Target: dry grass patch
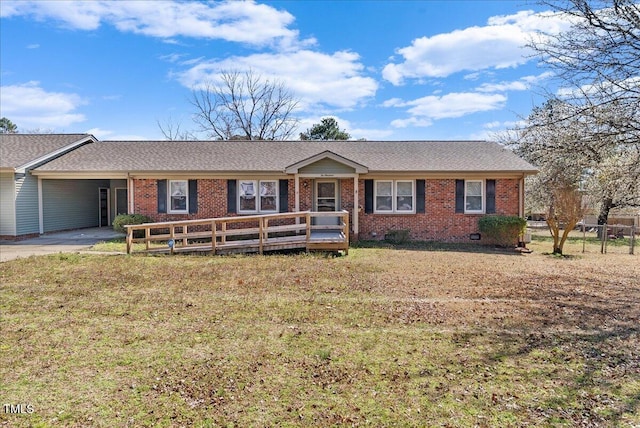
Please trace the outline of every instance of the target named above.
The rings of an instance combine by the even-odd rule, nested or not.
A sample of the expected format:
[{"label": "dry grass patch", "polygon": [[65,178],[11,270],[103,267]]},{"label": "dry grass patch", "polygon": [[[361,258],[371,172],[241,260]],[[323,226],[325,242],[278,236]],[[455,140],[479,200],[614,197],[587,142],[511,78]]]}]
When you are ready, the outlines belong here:
[{"label": "dry grass patch", "polygon": [[0,265],[2,325],[0,364],[3,404],[31,403],[33,414],[0,414],[0,423],[9,426],[277,426],[637,426],[640,422],[640,266],[638,256],[590,255],[561,259],[540,254],[522,255],[492,251],[446,251],[409,249],[355,248],[348,257],[333,258],[320,255],[212,257],[184,256],[173,257],[62,255],[18,260]]}]

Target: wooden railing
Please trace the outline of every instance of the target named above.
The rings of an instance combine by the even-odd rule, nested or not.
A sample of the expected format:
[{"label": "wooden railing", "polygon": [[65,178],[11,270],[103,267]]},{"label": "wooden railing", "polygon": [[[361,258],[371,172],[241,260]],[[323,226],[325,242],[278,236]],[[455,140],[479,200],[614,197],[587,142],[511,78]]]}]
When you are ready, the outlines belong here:
[{"label": "wooden railing", "polygon": [[[151,223],[125,226],[127,230],[126,244],[128,254],[132,254],[135,243],[145,243],[144,252],[185,252],[208,251],[212,253],[257,252],[302,248],[313,250],[343,251],[348,255],[349,237],[349,215],[347,211],[331,212],[303,212],[230,217]],[[143,231],[144,237],[134,237],[137,231]],[[337,219],[336,224],[328,224],[333,220],[321,221],[330,218]]]}]

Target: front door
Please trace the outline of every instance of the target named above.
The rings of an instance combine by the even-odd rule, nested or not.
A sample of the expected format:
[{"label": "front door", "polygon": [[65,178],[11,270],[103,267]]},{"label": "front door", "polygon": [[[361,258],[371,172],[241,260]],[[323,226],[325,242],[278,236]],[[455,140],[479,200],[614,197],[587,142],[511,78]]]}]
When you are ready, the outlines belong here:
[{"label": "front door", "polygon": [[99,227],[109,226],[110,221],[109,204],[109,188],[99,188]]},{"label": "front door", "polygon": [[[339,195],[338,180],[315,180],[315,187],[314,210],[320,212],[334,212],[339,210]],[[315,223],[319,225],[338,225],[339,217],[317,217]]]}]

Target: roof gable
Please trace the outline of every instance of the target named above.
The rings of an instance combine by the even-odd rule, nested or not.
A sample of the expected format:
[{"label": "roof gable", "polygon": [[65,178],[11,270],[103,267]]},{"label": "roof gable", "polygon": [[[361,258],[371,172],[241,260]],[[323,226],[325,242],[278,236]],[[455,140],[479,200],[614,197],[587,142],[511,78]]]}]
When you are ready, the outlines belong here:
[{"label": "roof gable", "polygon": [[347,167],[356,173],[361,174],[368,172],[368,168],[360,164],[330,151],[325,151],[298,162],[285,168],[285,173],[294,174],[301,172],[305,167],[309,167],[322,161],[329,160],[341,165]]},{"label": "roof gable", "polygon": [[2,134],[0,137],[0,169],[10,169],[22,174],[27,170],[44,164],[60,156],[85,144],[98,141],[92,135],[88,134]]}]

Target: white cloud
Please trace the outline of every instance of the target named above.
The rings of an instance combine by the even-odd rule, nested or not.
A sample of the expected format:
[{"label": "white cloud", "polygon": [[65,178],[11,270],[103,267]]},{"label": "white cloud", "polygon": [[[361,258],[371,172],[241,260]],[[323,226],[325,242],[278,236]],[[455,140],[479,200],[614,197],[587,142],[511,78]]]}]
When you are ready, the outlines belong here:
[{"label": "white cloud", "polygon": [[421,127],[427,127],[432,125],[433,121],[425,118],[412,117],[405,119],[397,119],[392,121],[391,124],[394,128]]},{"label": "white cloud", "polygon": [[510,82],[490,83],[484,83],[477,88],[477,91],[482,92],[495,92],[518,91],[523,91],[531,89],[531,87],[536,85],[545,80],[553,76],[553,72],[545,72],[535,76],[525,76],[515,81]]},{"label": "white cloud", "polygon": [[410,116],[410,118],[394,120],[392,126],[397,127],[418,126],[430,126],[434,120],[449,118],[456,118],[479,112],[495,110],[503,108],[507,100],[506,96],[499,94],[486,94],[469,92],[467,93],[451,93],[441,96],[427,96],[410,101],[400,102],[398,99],[388,105],[395,107],[408,107],[407,112]]},{"label": "white cloud", "polygon": [[35,128],[51,128],[58,129],[75,123],[84,122],[85,116],[74,111],[86,102],[79,95],[71,93],[48,92],[41,88],[39,82],[32,81],[24,84],[1,86],[0,91],[2,95],[0,104],[3,116],[8,117],[22,129]]},{"label": "white cloud", "polygon": [[402,85],[406,79],[417,79],[425,77],[435,77],[442,78],[461,71],[470,71],[469,78],[477,77],[474,73],[482,70],[511,68],[519,66],[529,61],[528,55],[532,53],[526,46],[532,36],[538,32],[556,32],[568,25],[567,20],[552,14],[536,14],[531,11],[523,11],[514,15],[493,17],[488,20],[488,25],[480,27],[476,26],[428,37],[423,37],[413,40],[411,45],[398,49],[397,53],[404,57],[401,63],[391,63],[383,68],[383,77],[394,85]]},{"label": "white cloud", "polygon": [[220,61],[204,61],[183,72],[173,75],[186,87],[191,88],[201,86],[208,82],[216,82],[221,71],[236,70],[251,70],[263,78],[281,80],[301,101],[301,109],[317,108],[318,104],[343,109],[353,108],[376,94],[379,85],[374,79],[363,75],[364,68],[357,53],[342,51],[328,54],[307,50],[300,50],[292,53],[258,54],[242,57],[230,57]]},{"label": "white cloud", "polygon": [[211,3],[168,1],[28,1],[3,1],[2,17],[27,15],[40,20],[51,19],[59,21],[62,25],[73,29],[89,31],[98,29],[101,24],[110,24],[120,31],[167,39],[182,37],[217,39],[259,45],[276,43],[285,48],[293,46],[315,44],[315,39],[299,40],[299,31],[288,28],[295,19],[291,14],[268,5],[258,4],[252,1],[243,2],[229,1]]}]

